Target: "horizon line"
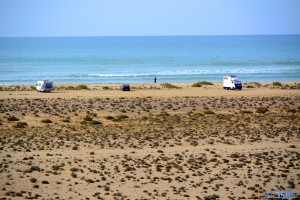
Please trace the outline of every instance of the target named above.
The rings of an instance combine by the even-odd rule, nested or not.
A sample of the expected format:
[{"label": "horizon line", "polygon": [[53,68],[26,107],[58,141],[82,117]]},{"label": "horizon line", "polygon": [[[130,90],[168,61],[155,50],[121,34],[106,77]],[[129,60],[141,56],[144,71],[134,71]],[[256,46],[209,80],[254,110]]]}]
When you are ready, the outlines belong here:
[{"label": "horizon line", "polygon": [[78,36],[37,36],[0,36],[0,38],[52,38],[75,37],[184,37],[191,36],[189,37],[202,36],[295,36],[300,35],[300,33],[296,33],[298,34],[215,34],[191,35],[96,35]]}]

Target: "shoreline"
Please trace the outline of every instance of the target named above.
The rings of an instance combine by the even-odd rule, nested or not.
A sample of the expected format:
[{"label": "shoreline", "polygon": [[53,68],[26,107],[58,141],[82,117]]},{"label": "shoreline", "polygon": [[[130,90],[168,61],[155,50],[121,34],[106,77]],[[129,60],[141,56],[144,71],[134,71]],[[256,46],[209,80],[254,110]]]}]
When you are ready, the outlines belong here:
[{"label": "shoreline", "polygon": [[[73,83],[55,83],[53,80],[54,86],[67,86],[72,85],[70,86],[79,85],[104,85],[102,86],[109,85],[120,85],[124,84],[137,85],[157,85],[166,83],[175,84],[192,84],[197,82],[159,82],[155,83],[151,82],[130,83],[131,82],[115,83]],[[296,83],[300,83],[300,80],[293,81],[289,80],[285,81],[242,81],[243,84],[255,83],[266,84],[271,84],[274,82],[278,82],[286,84]],[[33,84],[0,84],[0,87],[7,87],[24,86],[28,87],[29,86],[35,86],[36,83],[31,83]],[[221,81],[208,81],[209,82],[219,84],[224,83]],[[204,81],[206,81],[207,80],[199,80],[199,82]],[[49,79],[44,79],[47,80]]]}]

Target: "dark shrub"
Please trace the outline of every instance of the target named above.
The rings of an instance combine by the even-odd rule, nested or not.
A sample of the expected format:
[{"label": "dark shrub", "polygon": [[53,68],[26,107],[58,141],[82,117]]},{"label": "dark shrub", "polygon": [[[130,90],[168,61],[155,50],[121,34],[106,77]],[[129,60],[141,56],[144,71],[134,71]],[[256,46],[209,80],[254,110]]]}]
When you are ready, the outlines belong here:
[{"label": "dark shrub", "polygon": [[6,119],[9,121],[19,121],[19,119],[14,116],[10,116]]},{"label": "dark shrub", "polygon": [[269,109],[264,107],[260,107],[256,109],[256,113],[266,113],[268,110]]},{"label": "dark shrub", "polygon": [[283,85],[279,82],[273,82],[272,85],[278,87],[282,86]]},{"label": "dark shrub", "polygon": [[44,119],[40,121],[43,123],[51,123],[53,122],[49,119]]},{"label": "dark shrub", "polygon": [[78,87],[77,85],[75,89],[80,90],[88,90],[88,87],[85,85],[78,85]]},{"label": "dark shrub", "polygon": [[193,84],[192,83],[192,87],[202,87],[204,85],[213,85],[213,83],[205,81],[200,81],[202,82],[197,82]]},{"label": "dark shrub", "polygon": [[205,114],[216,114],[212,111],[210,110],[206,110],[202,112]]},{"label": "dark shrub", "polygon": [[169,89],[179,89],[180,87],[173,85],[169,83],[164,83],[160,85],[163,87]]},{"label": "dark shrub", "polygon": [[29,125],[25,122],[19,122],[15,125],[13,125],[13,128],[24,128]]}]

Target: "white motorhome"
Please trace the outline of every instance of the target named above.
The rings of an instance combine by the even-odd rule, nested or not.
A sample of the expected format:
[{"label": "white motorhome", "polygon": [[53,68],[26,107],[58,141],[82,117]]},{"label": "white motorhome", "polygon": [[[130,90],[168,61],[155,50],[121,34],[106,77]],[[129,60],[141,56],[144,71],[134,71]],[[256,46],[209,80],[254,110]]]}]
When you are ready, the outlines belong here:
[{"label": "white motorhome", "polygon": [[231,89],[232,90],[237,89],[242,90],[242,82],[238,80],[238,78],[236,76],[232,75],[227,75],[223,77],[223,88],[227,90]]},{"label": "white motorhome", "polygon": [[48,80],[43,80],[41,81],[37,81],[36,88],[37,91],[40,92],[49,92],[53,90],[53,82]]}]

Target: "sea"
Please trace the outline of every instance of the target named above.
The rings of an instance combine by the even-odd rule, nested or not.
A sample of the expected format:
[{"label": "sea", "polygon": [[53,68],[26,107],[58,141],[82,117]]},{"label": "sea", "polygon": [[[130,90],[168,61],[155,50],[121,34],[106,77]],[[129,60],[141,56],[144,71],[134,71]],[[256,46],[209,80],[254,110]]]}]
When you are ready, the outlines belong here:
[{"label": "sea", "polygon": [[170,36],[94,37],[46,37],[0,38],[0,85],[35,84],[37,80],[51,80],[55,83],[78,83],[82,84],[113,83],[152,83],[156,77],[158,83],[192,82],[203,81],[221,82],[224,75],[237,75],[242,82],[263,81],[300,81],[300,35],[262,35],[260,36]]}]

